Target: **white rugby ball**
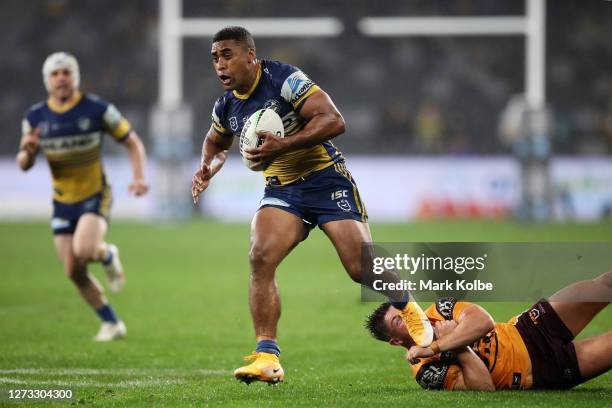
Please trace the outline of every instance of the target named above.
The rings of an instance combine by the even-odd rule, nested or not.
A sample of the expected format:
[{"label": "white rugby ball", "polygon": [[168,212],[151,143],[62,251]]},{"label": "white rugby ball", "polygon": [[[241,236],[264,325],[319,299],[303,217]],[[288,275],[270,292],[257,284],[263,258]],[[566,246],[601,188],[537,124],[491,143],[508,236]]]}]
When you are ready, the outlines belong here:
[{"label": "white rugby ball", "polygon": [[244,148],[254,148],[258,147],[263,143],[263,139],[258,136],[256,132],[261,130],[268,131],[279,137],[284,137],[284,129],[282,120],[278,114],[272,109],[260,109],[251,115],[245,123],[242,129],[239,146],[240,151],[243,161],[248,168],[254,171],[262,171],[270,164],[267,162],[256,162],[246,159]]}]

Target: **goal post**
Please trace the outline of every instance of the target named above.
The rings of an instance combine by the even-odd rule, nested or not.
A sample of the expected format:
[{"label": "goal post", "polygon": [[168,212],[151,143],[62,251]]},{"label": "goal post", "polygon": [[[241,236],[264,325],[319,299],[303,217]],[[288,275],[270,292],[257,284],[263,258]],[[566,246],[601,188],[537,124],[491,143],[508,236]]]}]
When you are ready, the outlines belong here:
[{"label": "goal post", "polygon": [[439,36],[490,36],[523,35],[525,39],[525,61],[524,70],[525,86],[521,127],[521,137],[512,148],[521,166],[521,179],[522,201],[518,209],[518,218],[540,221],[545,221],[552,217],[553,192],[550,179],[549,162],[551,150],[550,141],[549,113],[546,108],[545,51],[546,0],[525,0],[525,14],[521,16],[436,17],[365,17],[359,23],[359,29],[365,36],[382,37]]}]

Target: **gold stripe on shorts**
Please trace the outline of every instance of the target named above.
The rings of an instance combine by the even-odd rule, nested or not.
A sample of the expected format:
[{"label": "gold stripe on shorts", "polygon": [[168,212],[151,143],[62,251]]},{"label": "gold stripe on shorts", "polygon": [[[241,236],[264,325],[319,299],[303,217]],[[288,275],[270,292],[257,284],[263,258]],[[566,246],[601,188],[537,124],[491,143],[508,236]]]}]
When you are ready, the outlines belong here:
[{"label": "gold stripe on shorts", "polygon": [[353,188],[353,193],[355,201],[358,211],[361,216],[361,222],[367,222],[367,213],[364,206],[359,194],[358,189],[353,179],[351,174],[346,166],[343,162],[334,164],[334,169],[339,173],[343,175],[351,184]]},{"label": "gold stripe on shorts", "polygon": [[112,191],[110,185],[106,184],[103,187],[101,201],[99,210],[101,215],[106,218],[108,218],[112,201]]}]

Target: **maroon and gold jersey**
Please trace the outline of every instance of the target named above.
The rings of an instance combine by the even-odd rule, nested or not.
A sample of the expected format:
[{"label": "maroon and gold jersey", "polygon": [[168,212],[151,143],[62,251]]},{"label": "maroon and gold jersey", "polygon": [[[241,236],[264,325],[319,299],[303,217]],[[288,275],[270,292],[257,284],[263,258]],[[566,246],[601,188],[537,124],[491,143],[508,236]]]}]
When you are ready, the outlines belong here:
[{"label": "maroon and gold jersey", "polygon": [[[528,352],[521,336],[515,326],[516,316],[507,323],[496,323],[494,329],[478,340],[471,347],[480,358],[488,369],[496,389],[521,389],[529,387],[526,382],[530,372],[531,364]],[[411,366],[415,379],[423,388],[434,389],[453,389],[456,383],[458,375],[461,369],[450,352],[445,352],[436,356],[424,359],[417,364]],[[436,321],[451,320],[457,320],[462,311],[472,304],[448,297],[440,299],[435,303],[424,311],[433,325]]]}]

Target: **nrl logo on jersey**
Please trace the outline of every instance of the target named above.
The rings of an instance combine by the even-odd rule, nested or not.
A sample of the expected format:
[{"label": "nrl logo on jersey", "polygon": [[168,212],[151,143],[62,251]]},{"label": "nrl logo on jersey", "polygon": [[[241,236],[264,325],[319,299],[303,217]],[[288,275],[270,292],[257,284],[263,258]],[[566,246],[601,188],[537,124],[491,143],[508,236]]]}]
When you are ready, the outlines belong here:
[{"label": "nrl logo on jersey", "polygon": [[238,124],[237,119],[235,116],[231,116],[229,120],[230,127],[232,131],[236,131],[238,128]]}]

